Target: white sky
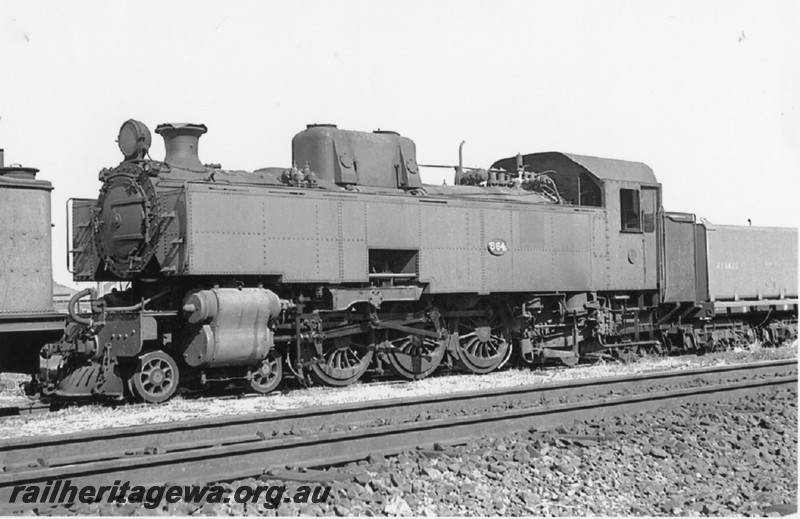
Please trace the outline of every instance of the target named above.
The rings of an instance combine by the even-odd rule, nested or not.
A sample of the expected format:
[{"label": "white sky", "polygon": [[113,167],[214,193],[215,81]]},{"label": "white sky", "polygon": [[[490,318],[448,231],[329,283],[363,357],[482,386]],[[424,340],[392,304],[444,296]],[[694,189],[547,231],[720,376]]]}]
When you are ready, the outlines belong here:
[{"label": "white sky", "polygon": [[[128,118],[140,119],[152,129],[161,122],[198,122],[210,127],[200,144],[200,160],[236,170],[290,165],[292,136],[313,122],[329,122],[351,130],[391,129],[416,140],[419,163],[455,164],[459,142],[465,139],[465,165],[487,167],[495,160],[521,152],[558,151],[646,162],[663,185],[665,209],[695,213],[716,223],[797,226],[796,198],[800,171],[800,2],[792,1],[518,1],[160,1],[0,1],[0,148],[5,148],[6,162],[41,168],[40,177],[53,182],[54,272],[57,282],[70,282],[65,266],[65,200],[71,197],[97,197],[97,172],[122,160],[115,141],[120,124]],[[427,170],[422,179],[441,184],[443,171]],[[153,158],[163,158],[163,141],[154,133]]]}]

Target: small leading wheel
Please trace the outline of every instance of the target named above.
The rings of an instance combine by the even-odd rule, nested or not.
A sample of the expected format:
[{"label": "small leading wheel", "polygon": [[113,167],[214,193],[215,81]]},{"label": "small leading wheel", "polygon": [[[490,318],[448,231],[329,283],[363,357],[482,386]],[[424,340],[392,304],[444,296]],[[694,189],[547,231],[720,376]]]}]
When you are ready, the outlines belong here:
[{"label": "small leading wheel", "polygon": [[502,322],[493,323],[486,319],[480,318],[462,321],[458,323],[459,344],[457,355],[457,360],[460,366],[466,371],[477,374],[486,374],[503,366],[510,356],[512,350],[510,345],[504,336],[504,326]]},{"label": "small leading wheel", "polygon": [[129,379],[129,387],[135,396],[149,403],[157,403],[165,401],[175,394],[179,381],[179,373],[177,365],[170,355],[160,350],[150,352],[140,357],[139,361],[133,373]]},{"label": "small leading wheel", "polygon": [[258,368],[250,373],[250,377],[247,381],[247,388],[256,393],[265,394],[269,393],[277,387],[282,378],[282,359],[273,348]]},{"label": "small leading wheel", "polygon": [[374,349],[370,346],[369,335],[363,334],[358,336],[340,337],[332,339],[323,343],[322,357],[315,363],[311,365],[311,374],[315,380],[329,386],[345,386],[351,384],[359,379],[367,369],[373,357]]},{"label": "small leading wheel", "polygon": [[433,338],[414,335],[408,335],[389,341],[392,347],[386,354],[386,358],[391,369],[398,375],[409,380],[417,380],[425,378],[432,374],[441,364],[446,349],[443,341],[437,341]]}]

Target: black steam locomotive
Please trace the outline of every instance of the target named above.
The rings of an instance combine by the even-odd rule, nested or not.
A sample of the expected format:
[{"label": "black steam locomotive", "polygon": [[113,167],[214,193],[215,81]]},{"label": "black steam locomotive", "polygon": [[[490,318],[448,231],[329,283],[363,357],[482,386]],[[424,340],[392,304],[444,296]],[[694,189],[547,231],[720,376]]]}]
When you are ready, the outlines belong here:
[{"label": "black steam locomotive", "polygon": [[[500,160],[485,170],[455,167],[455,186],[422,185],[414,142],[391,131],[367,133],[340,130],[332,125],[311,125],[292,139],[293,167],[235,171],[199,162],[197,142],[207,127],[195,124],[162,124],[155,129],[165,139],[166,157],[162,162],[149,159],[150,133],[146,125],[131,119],[121,126],[118,142],[125,161],[100,173],[101,189],[98,199],[72,201],[74,281],[128,281],[131,288],[98,297],[91,288],[75,295],[63,339],[43,347],[38,390],[61,397],[132,395],[148,402],[166,401],[180,385],[203,387],[238,381],[256,392],[269,393],[286,375],[336,386],[350,384],[366,373],[391,371],[407,379],[425,378],[443,364],[472,373],[490,373],[509,362],[574,364],[584,355],[731,345],[758,336],[773,343],[796,335],[797,293],[797,229],[714,226],[697,223],[693,215],[662,211],[661,186],[645,164],[560,153],[537,153]],[[77,305],[87,297],[92,312],[83,314]]]}]

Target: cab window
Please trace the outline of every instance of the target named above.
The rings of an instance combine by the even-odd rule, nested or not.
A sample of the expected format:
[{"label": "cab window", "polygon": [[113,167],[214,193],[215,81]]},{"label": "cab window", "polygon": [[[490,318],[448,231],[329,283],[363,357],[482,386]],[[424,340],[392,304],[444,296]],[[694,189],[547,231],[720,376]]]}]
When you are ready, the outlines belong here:
[{"label": "cab window", "polygon": [[643,188],[641,195],[643,228],[645,233],[652,233],[655,231],[656,223],[657,201],[657,190],[650,188]]},{"label": "cab window", "polygon": [[632,189],[620,189],[620,196],[621,230],[631,232],[641,232],[642,228],[640,214],[640,206],[639,191]]}]

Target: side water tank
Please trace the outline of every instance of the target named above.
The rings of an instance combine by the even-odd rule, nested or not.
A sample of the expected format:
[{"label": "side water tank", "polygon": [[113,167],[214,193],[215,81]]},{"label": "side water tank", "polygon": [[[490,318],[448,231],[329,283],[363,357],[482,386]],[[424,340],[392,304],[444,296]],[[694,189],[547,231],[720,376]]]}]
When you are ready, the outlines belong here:
[{"label": "side water tank", "polygon": [[18,166],[6,167],[0,161],[0,248],[0,314],[53,312],[53,295],[51,253],[51,210],[50,193],[53,188],[50,182],[35,179],[38,169]]},{"label": "side water tank", "polygon": [[299,169],[307,165],[322,179],[341,185],[354,185],[398,189],[413,189],[423,187],[416,159],[416,149],[413,141],[394,132],[378,131],[371,133],[343,130],[329,124],[307,125],[307,129],[294,136],[292,143],[292,159]]}]

